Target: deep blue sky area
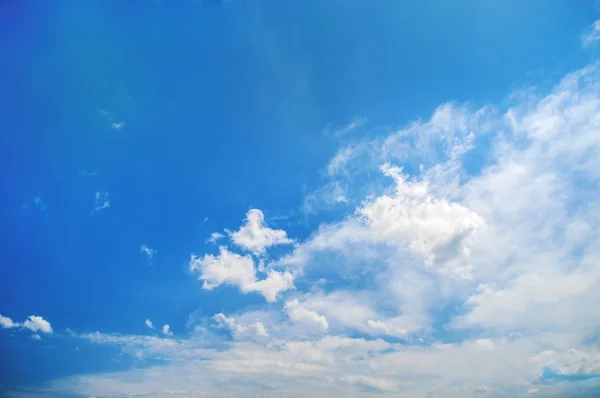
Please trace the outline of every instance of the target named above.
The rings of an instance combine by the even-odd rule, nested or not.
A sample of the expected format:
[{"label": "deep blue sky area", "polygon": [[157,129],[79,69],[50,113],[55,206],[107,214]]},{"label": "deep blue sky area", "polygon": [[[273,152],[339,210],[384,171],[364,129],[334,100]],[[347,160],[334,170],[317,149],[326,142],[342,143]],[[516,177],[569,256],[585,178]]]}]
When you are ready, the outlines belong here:
[{"label": "deep blue sky area", "polygon": [[[327,214],[304,214],[302,208],[306,195],[322,186],[326,165],[341,146],[428,119],[440,103],[468,102],[476,108],[490,103],[504,105],[510,91],[531,85],[551,86],[567,73],[593,61],[596,50],[582,51],[580,37],[599,15],[593,1],[548,0],[364,1],[354,0],[302,1],[232,0],[228,1],[0,0],[0,314],[20,323],[33,313],[51,321],[55,336],[34,342],[18,329],[0,330],[0,390],[35,386],[75,374],[145,368],[156,364],[84,341],[72,343],[68,331],[138,335],[146,333],[145,318],[170,326],[176,336],[190,334],[189,315],[209,318],[218,313],[232,313],[247,308],[277,308],[257,293],[246,293],[232,285],[206,291],[188,265],[191,254],[218,253],[207,240],[213,231],[237,230],[250,208],[261,208],[269,227],[283,229],[299,242],[314,234],[321,222],[353,214],[353,208],[338,208]],[[96,195],[106,193],[111,206],[95,211]],[[358,119],[363,125],[343,135],[334,133]],[[141,244],[156,250],[151,260],[140,251]],[[298,282],[299,291],[311,288]]]}]

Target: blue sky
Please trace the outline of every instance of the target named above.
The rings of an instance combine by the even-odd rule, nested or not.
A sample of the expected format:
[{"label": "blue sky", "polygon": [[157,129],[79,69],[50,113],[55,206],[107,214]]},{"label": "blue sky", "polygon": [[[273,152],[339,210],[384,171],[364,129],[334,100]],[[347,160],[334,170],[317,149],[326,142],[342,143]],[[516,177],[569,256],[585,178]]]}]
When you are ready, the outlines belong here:
[{"label": "blue sky", "polygon": [[600,390],[600,203],[597,196],[600,185],[600,6],[594,1],[301,1],[4,1],[0,7],[0,105],[0,178],[4,188],[0,200],[0,393],[15,397],[196,397],[382,397],[594,397]]}]

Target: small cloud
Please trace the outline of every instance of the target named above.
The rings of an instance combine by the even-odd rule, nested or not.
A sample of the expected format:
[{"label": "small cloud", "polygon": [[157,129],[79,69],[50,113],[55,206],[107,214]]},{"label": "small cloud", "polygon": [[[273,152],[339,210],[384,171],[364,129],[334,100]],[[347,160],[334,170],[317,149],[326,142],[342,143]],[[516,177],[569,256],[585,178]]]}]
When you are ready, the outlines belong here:
[{"label": "small cloud", "polygon": [[594,44],[600,40],[600,19],[594,22],[582,36],[581,40],[584,48],[588,47]]},{"label": "small cloud", "polygon": [[92,212],[92,215],[105,209],[110,207],[110,200],[109,198],[110,196],[108,192],[97,192],[96,191],[95,196],[94,208]]},{"label": "small cloud", "polygon": [[84,177],[98,177],[97,172],[90,172],[84,169],[78,169],[77,172],[79,176]]},{"label": "small cloud", "polygon": [[121,121],[117,122],[115,122],[111,124],[111,127],[118,130],[123,128],[125,124],[125,122]]},{"label": "small cloud", "polygon": [[32,331],[32,332],[36,332],[40,331],[44,333],[52,334],[53,330],[50,323],[44,319],[40,316],[30,315],[27,320],[23,322],[22,326]]},{"label": "small cloud", "polygon": [[20,324],[18,323],[13,322],[11,318],[0,315],[0,326],[3,328],[7,329],[14,328],[20,326]]},{"label": "small cloud", "polygon": [[491,392],[493,389],[485,385],[480,385],[476,387],[475,390],[478,393],[484,393]]},{"label": "small cloud", "polygon": [[210,237],[207,241],[207,242],[211,243],[215,243],[219,240],[225,237],[225,235],[221,233],[217,232],[213,232]]},{"label": "small cloud", "polygon": [[207,223],[205,222],[209,221],[209,217],[207,217],[205,216],[201,222],[202,223]]},{"label": "small cloud", "polygon": [[173,336],[173,334],[170,329],[170,326],[167,324],[165,324],[162,328],[162,333],[167,336]]},{"label": "small cloud", "polygon": [[153,258],[156,253],[156,250],[151,248],[144,244],[142,244],[140,248],[140,252],[146,255],[151,262]]},{"label": "small cloud", "polygon": [[42,213],[43,213],[47,210],[47,206],[44,202],[40,196],[34,198],[34,206]]},{"label": "small cloud", "polygon": [[41,340],[41,338],[39,334],[35,334],[31,336],[31,339],[36,340]]},{"label": "small cloud", "polygon": [[325,129],[326,133],[332,134],[335,137],[340,137],[356,129],[361,126],[365,123],[367,119],[363,117],[364,118],[357,117],[352,120],[349,124],[339,129],[335,130],[332,131],[330,126],[329,126]]}]

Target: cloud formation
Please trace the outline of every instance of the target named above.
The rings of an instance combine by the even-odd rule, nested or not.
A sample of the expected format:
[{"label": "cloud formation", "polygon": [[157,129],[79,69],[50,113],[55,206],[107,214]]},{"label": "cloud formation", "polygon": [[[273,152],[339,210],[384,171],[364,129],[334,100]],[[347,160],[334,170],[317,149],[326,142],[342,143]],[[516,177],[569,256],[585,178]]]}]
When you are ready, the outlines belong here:
[{"label": "cloud formation", "polygon": [[[509,397],[535,395],[542,397],[592,397],[600,390],[598,340],[600,289],[600,197],[600,65],[594,64],[567,75],[544,95],[530,97],[526,92],[514,97],[505,109],[491,105],[477,110],[465,104],[441,104],[428,120],[415,122],[384,136],[357,143],[362,156],[347,158],[345,173],[330,173],[323,185],[343,184],[354,211],[337,220],[324,223],[280,257],[271,259],[266,253],[272,246],[293,243],[286,231],[269,229],[260,210],[251,210],[239,230],[231,234],[232,248],[221,246],[217,254],[192,255],[188,267],[199,275],[204,290],[213,290],[226,283],[244,293],[259,292],[269,303],[227,315],[219,313],[190,325],[189,338],[90,333],[76,336],[96,344],[114,346],[143,360],[164,359],[166,364],[100,375],[83,375],[55,381],[49,388],[51,392],[92,395],[131,394],[141,391],[161,397],[167,391],[193,391],[215,396],[225,391],[232,396],[262,395],[268,397],[392,396],[397,397]],[[313,284],[325,275],[335,283]],[[1,325],[12,323],[0,317]]]},{"label": "cloud formation", "polygon": [[293,243],[284,230],[275,230],[270,228],[266,225],[262,211],[257,209],[250,209],[246,215],[245,223],[241,226],[239,230],[231,233],[232,241],[237,245],[245,249],[250,251],[256,255],[260,255],[264,254],[266,249],[276,245],[287,244]]}]

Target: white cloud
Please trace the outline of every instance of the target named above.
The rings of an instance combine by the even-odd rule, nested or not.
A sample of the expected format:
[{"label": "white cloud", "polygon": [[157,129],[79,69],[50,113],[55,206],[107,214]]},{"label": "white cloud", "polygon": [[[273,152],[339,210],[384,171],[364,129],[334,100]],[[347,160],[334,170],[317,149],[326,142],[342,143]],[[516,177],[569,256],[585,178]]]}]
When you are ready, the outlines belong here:
[{"label": "white cloud", "polygon": [[376,377],[367,376],[361,375],[350,375],[346,376],[342,376],[341,380],[348,383],[370,388],[381,391],[388,392],[394,392],[396,389],[395,385],[393,381]]},{"label": "white cloud", "polygon": [[246,324],[240,323],[233,317],[227,317],[222,313],[218,313],[213,316],[213,319],[218,323],[219,327],[228,329],[232,334],[236,338],[242,338],[249,335],[261,337],[269,337],[268,330],[263,323],[257,320],[253,322]]},{"label": "white cloud", "polygon": [[299,303],[298,299],[294,299],[285,303],[285,308],[287,312],[289,318],[294,322],[307,323],[311,323],[315,325],[324,331],[328,330],[328,322],[326,317],[304,307]]},{"label": "white cloud", "polygon": [[117,122],[115,122],[111,123],[111,127],[114,129],[119,130],[123,128],[125,124],[125,122],[121,121]]},{"label": "white cloud", "polygon": [[38,334],[33,334],[31,337],[31,339],[36,340],[41,340],[41,336]]},{"label": "white cloud", "polygon": [[355,147],[349,146],[338,151],[336,155],[331,159],[327,167],[327,172],[329,176],[334,176],[339,173],[343,172],[344,168],[348,162],[355,154],[357,150]]},{"label": "white cloud", "polygon": [[584,47],[588,47],[592,45],[600,40],[600,19],[594,22],[582,36],[581,40]]},{"label": "white cloud", "polygon": [[218,243],[216,242],[222,239],[225,238],[225,235],[221,233],[217,232],[213,232],[207,242],[212,243]]},{"label": "white cloud", "polygon": [[196,271],[200,272],[199,279],[204,281],[202,287],[206,290],[211,290],[223,284],[227,284],[239,287],[241,291],[245,293],[252,292],[257,292],[263,295],[267,301],[272,302],[276,301],[280,293],[294,287],[292,274],[288,272],[280,272],[273,270],[268,270],[265,278],[261,280],[257,280],[256,271],[253,258],[249,255],[243,256],[229,251],[224,247],[220,247],[220,253],[216,256],[208,254],[200,258],[192,255],[189,265],[191,271]]},{"label": "white cloud", "polygon": [[3,326],[1,327],[7,329],[14,328],[20,326],[20,324],[13,322],[11,318],[0,315],[0,326]]},{"label": "white cloud", "polygon": [[154,329],[154,327],[152,321],[150,319],[146,319],[145,322],[145,324],[148,328],[153,329]]},{"label": "white cloud", "polygon": [[50,323],[41,317],[34,315],[30,315],[27,320],[23,322],[22,326],[32,331],[32,332],[36,332],[40,331],[44,333],[52,334],[53,330]]},{"label": "white cloud", "polygon": [[553,350],[544,351],[532,357],[531,362],[538,365],[551,367],[557,373],[563,375],[577,375],[600,376],[600,351],[596,348],[592,348],[584,351],[572,348],[567,350],[557,352]]},{"label": "white cloud", "polygon": [[425,265],[433,267],[440,272],[451,277],[470,279],[469,245],[477,231],[484,226],[484,220],[475,212],[459,204],[443,199],[438,199],[430,195],[427,182],[408,182],[401,169],[386,164],[381,167],[384,174],[393,178],[396,184],[394,196],[390,196],[385,194],[365,204],[358,212],[364,219],[376,239],[381,239],[387,243],[406,245],[410,250],[423,256],[425,260]]},{"label": "white cloud", "polygon": [[151,248],[144,244],[142,244],[140,248],[140,253],[141,253],[147,256],[150,261],[152,261],[153,258],[156,253],[156,250]]},{"label": "white cloud", "polygon": [[168,324],[164,324],[162,328],[162,333],[166,336],[173,336],[173,334],[171,330],[170,331],[170,326]]},{"label": "white cloud", "polygon": [[246,215],[245,223],[241,226],[239,230],[232,233],[231,237],[234,243],[239,246],[252,252],[257,255],[263,255],[266,249],[275,245],[288,244],[293,243],[284,230],[275,230],[270,228],[266,225],[262,211],[255,209],[250,209]]},{"label": "white cloud", "polygon": [[[245,292],[258,291],[273,303],[283,291],[294,287],[291,271],[274,271],[277,266],[290,267],[309,284],[315,275],[333,280],[325,292],[310,288],[279,304],[266,304],[259,317],[256,313],[216,314],[213,319],[234,336],[230,341],[219,340],[219,349],[205,348],[211,334],[202,329],[187,339],[95,334],[79,336],[97,344],[111,344],[141,358],[165,359],[168,364],[100,375],[83,375],[53,383],[52,390],[78,395],[111,395],[144,391],[157,395],[176,389],[237,396],[260,395],[269,397],[332,396],[372,397],[387,391],[395,397],[510,397],[534,394],[544,397],[590,397],[598,391],[597,381],[581,384],[544,382],[542,373],[549,368],[560,375],[594,376],[600,373],[597,345],[600,293],[600,198],[600,65],[592,65],[567,76],[548,93],[540,97],[514,96],[512,108],[469,111],[469,107],[447,103],[438,107],[429,121],[420,121],[369,144],[373,162],[355,165],[347,170],[367,169],[349,178],[354,185],[377,183],[354,213],[320,227],[282,259],[265,265],[266,278],[259,280],[254,258],[220,248],[219,254],[191,258],[190,269],[198,272],[206,290],[228,283]],[[246,232],[240,246],[260,254],[273,240],[272,235]],[[328,334],[293,333],[304,321],[322,327],[326,319]],[[476,166],[465,159],[474,150],[486,160]],[[375,165],[383,165],[384,178],[378,179]],[[259,222],[256,231],[269,228]],[[405,172],[391,165],[405,165]]]},{"label": "white cloud", "polygon": [[95,198],[94,207],[92,213],[92,215],[110,207],[110,196],[108,192],[96,192],[95,194]]},{"label": "white cloud", "polygon": [[493,391],[493,389],[485,385],[481,385],[477,386],[476,389],[475,389],[477,393],[487,393]]}]

